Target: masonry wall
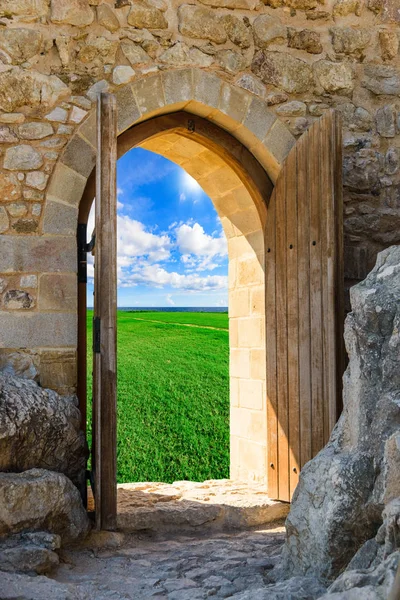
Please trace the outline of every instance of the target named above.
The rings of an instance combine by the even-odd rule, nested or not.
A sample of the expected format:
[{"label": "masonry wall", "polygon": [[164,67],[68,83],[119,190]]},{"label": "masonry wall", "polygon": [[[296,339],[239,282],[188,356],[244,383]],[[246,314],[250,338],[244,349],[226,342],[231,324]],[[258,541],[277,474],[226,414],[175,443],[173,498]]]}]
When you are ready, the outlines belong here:
[{"label": "masonry wall", "polygon": [[[76,274],[75,233],[78,205],[94,157],[87,155],[83,161],[76,146],[66,146],[78,127],[92,144],[94,139],[93,121],[89,119],[98,90],[116,90],[147,75],[190,66],[217,73],[222,79],[264,100],[278,119],[298,138],[330,106],[343,113],[344,132],[345,264],[348,285],[364,277],[373,264],[378,250],[400,241],[400,70],[399,37],[400,11],[397,0],[265,0],[205,0],[189,3],[176,0],[162,0],[101,2],[97,0],[0,0],[0,234],[0,367],[39,378],[42,385],[50,385],[66,393],[74,390],[76,379]],[[61,181],[51,175],[67,152],[71,161],[76,151],[83,180],[74,179],[66,202],[54,202]],[[30,321],[20,315],[44,315]],[[42,244],[36,240],[45,233]],[[66,174],[61,185],[68,185]]]}]

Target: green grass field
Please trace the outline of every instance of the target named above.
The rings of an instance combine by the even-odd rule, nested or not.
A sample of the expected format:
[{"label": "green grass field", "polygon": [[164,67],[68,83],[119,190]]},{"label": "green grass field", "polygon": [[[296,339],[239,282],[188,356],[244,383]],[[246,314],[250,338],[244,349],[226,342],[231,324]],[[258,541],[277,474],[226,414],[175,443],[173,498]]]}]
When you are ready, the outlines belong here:
[{"label": "green grass field", "polygon": [[[148,481],[170,482],[185,479],[199,481],[212,478],[224,478],[229,476],[229,444],[228,315],[224,313],[190,313],[132,312],[118,311],[118,440],[117,453],[119,482]],[[91,398],[92,355],[88,350],[88,398]],[[88,340],[92,334],[92,311],[88,311]],[[90,431],[90,400],[88,426]]]}]

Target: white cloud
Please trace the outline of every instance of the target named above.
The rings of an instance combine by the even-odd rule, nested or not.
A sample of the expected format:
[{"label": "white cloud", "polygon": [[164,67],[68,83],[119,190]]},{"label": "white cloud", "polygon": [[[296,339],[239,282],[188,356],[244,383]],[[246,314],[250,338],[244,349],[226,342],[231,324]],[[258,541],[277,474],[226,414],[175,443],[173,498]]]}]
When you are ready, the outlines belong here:
[{"label": "white cloud", "polygon": [[175,306],[175,303],[170,294],[169,293],[166,297],[166,301],[168,305],[173,306]]},{"label": "white cloud", "polygon": [[150,264],[138,265],[133,268],[133,272],[126,276],[121,284],[122,287],[128,287],[143,284],[151,285],[158,287],[171,286],[172,288],[187,291],[202,291],[227,290],[227,276],[212,275],[202,276],[195,274],[180,274],[176,272],[169,272],[158,264],[148,265]]},{"label": "white cloud", "polygon": [[215,232],[211,235],[206,234],[203,227],[197,223],[191,225],[187,223],[179,225],[176,229],[176,237],[178,247],[182,255],[180,260],[189,268],[201,271],[208,270],[213,270],[219,266],[219,262],[227,256],[227,243],[224,234]]},{"label": "white cloud", "polygon": [[127,216],[119,216],[117,218],[117,226],[118,238],[117,242],[118,252],[118,258],[130,259],[133,257],[147,257],[148,262],[157,262],[167,260],[170,255],[170,251],[172,244],[171,240],[168,235],[157,235],[146,230],[145,226],[141,222],[134,220]]}]

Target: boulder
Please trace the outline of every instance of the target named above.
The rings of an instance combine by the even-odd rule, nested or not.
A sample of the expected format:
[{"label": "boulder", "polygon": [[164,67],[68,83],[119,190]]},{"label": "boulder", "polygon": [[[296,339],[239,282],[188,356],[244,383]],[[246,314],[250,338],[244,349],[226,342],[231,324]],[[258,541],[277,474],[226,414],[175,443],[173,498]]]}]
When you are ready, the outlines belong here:
[{"label": "boulder", "polygon": [[42,600],[46,599],[57,600],[82,600],[82,594],[74,586],[60,583],[44,576],[32,577],[25,574],[21,574],[1,573],[1,600]]},{"label": "boulder", "polygon": [[86,467],[87,450],[84,435],[80,428],[80,414],[74,397],[61,396],[54,391],[41,388],[36,382],[7,375],[0,375],[0,471],[9,471],[20,472],[36,467],[49,469],[63,473],[69,477],[77,485]]},{"label": "boulder", "polygon": [[21,572],[41,574],[48,572],[59,564],[59,558],[56,550],[60,548],[61,541],[60,536],[44,532],[38,532],[36,533],[26,533],[14,535],[0,541],[0,567],[1,571],[14,572]]},{"label": "boulder", "polygon": [[42,469],[32,469],[23,473],[0,473],[0,537],[24,532],[25,533],[43,531],[59,535],[63,544],[68,544],[85,538],[90,528],[89,520],[83,506],[79,492],[69,479],[64,475]]},{"label": "boulder", "polygon": [[344,376],[344,409],[326,447],[303,468],[286,524],[287,535],[281,568],[289,575],[311,575],[330,581],[341,572],[364,543],[374,537],[382,523],[382,509],[400,494],[399,460],[400,404],[400,246],[393,246],[380,253],[374,268],[365,280],[351,289],[351,312],[346,319],[345,340],[350,362]]},{"label": "boulder", "polygon": [[227,33],[224,24],[224,20],[213,11],[199,6],[195,6],[186,4],[182,4],[178,10],[179,31],[183,35],[192,38],[206,39],[219,44],[227,41]]}]

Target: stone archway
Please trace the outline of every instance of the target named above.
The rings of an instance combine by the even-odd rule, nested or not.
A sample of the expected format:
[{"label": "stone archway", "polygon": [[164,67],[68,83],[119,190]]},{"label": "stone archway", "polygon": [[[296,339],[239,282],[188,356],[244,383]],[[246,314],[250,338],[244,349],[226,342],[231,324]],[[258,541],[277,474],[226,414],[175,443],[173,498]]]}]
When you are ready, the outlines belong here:
[{"label": "stone archway", "polygon": [[[132,147],[131,131],[143,123],[150,128],[141,146],[160,153],[181,165],[196,179],[213,200],[220,217],[229,242],[229,302],[231,351],[230,372],[231,392],[231,477],[266,482],[266,455],[267,433],[265,363],[265,301],[264,238],[267,202],[281,167],[295,140],[288,130],[269,110],[265,102],[246,91],[237,89],[214,75],[194,69],[182,69],[146,77],[117,90],[119,149],[120,155]],[[93,171],[95,160],[95,115],[93,111],[69,143],[54,171],[47,194],[43,220],[43,234],[73,236],[76,231],[79,203]],[[205,130],[202,143],[176,131],[161,134],[151,129],[154,118],[178,112],[198,117],[219,130],[222,152],[218,152],[218,142],[207,146],[204,141],[208,136]],[[237,146],[237,160],[227,160],[229,146]],[[228,132],[233,144],[223,140],[223,131]],[[246,174],[246,169],[252,161],[252,174]]]}]

